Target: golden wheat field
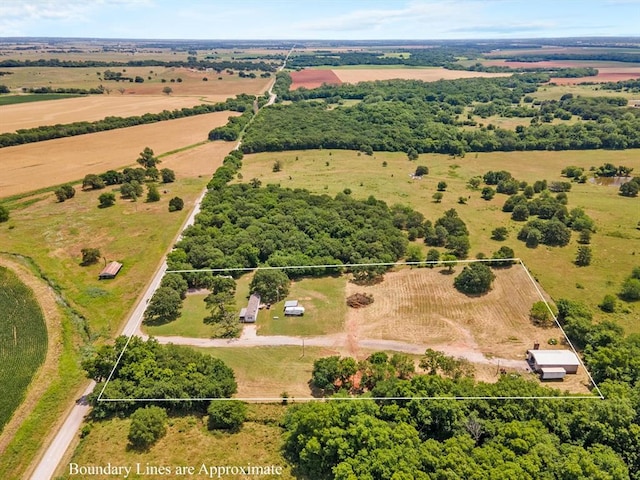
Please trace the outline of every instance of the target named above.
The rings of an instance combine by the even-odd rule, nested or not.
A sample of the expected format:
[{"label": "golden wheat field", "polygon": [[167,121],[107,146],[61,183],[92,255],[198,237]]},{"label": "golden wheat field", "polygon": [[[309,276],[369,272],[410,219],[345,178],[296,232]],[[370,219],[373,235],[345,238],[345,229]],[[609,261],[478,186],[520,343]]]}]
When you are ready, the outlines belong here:
[{"label": "golden wheat field", "polygon": [[229,116],[239,114],[234,112],[218,112],[204,115],[84,135],[28,144],[0,149],[0,166],[2,173],[0,177],[0,197],[6,197],[68,182],[77,181],[89,173],[102,173],[110,169],[115,169],[134,164],[140,152],[147,146],[153,149],[156,155],[205,141],[210,130],[227,122]]}]

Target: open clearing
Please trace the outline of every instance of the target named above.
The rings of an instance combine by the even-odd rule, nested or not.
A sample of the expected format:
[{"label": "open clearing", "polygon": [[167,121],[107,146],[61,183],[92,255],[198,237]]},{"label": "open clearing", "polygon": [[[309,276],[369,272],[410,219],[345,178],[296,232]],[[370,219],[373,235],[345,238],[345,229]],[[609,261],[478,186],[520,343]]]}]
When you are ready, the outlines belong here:
[{"label": "open clearing", "polygon": [[361,68],[355,68],[353,69],[345,68],[333,70],[341,82],[348,83],[355,83],[363,81],[389,80],[394,79],[420,80],[430,82],[443,79],[447,80],[463,78],[490,77],[499,77],[510,76],[510,73],[495,73],[464,71],[450,70],[442,68],[395,68],[391,69]]},{"label": "open clearing", "polygon": [[[229,116],[240,114],[226,111],[150,124],[11,147],[3,148],[0,160],[3,175],[0,179],[0,195],[4,197],[35,190],[81,179],[88,173],[100,173],[134,164],[140,152],[147,146],[151,147],[157,155],[200,142],[206,141],[209,130],[226,123]],[[211,165],[211,171],[215,171],[214,160]]]},{"label": "open clearing", "polygon": [[229,96],[223,95],[206,96],[206,98],[170,95],[158,96],[135,96],[114,94],[116,95],[96,95],[49,101],[45,103],[37,102],[14,104],[0,107],[0,133],[13,132],[19,129],[24,129],[47,125],[62,124],[83,121],[97,121],[109,116],[125,117],[145,114],[196,106],[205,103],[224,101]]}]

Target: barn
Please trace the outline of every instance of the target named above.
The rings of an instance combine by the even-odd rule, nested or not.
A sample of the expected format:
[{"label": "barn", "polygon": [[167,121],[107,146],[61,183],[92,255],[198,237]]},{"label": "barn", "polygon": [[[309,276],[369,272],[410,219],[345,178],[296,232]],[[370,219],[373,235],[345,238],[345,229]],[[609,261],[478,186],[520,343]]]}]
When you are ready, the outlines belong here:
[{"label": "barn", "polygon": [[527,351],[527,360],[531,366],[532,370],[541,373],[543,379],[560,378],[564,376],[560,370],[563,369],[567,374],[576,374],[580,363],[578,358],[575,353],[569,350],[540,350],[536,349]]},{"label": "barn", "polygon": [[113,261],[106,265],[105,267],[99,274],[99,280],[106,279],[113,279],[118,274],[121,269],[123,265],[118,262]]},{"label": "barn", "polygon": [[246,323],[255,323],[257,319],[257,316],[260,305],[261,297],[257,294],[252,294],[249,299],[247,307],[242,309],[240,313],[240,321]]}]

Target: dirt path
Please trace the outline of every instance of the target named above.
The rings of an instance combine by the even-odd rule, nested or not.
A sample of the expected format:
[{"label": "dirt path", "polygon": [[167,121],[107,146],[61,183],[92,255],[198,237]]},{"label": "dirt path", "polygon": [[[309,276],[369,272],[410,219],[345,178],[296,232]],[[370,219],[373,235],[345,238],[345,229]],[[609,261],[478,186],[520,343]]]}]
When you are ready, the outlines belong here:
[{"label": "dirt path", "polygon": [[[355,332],[353,334],[349,332],[329,335],[304,337],[304,345],[309,346],[343,349],[349,352],[357,352],[361,349],[372,350],[389,350],[418,355],[423,354],[428,347],[452,356],[466,359],[473,363],[492,365],[497,365],[525,370],[528,366],[525,360],[514,360],[495,357],[489,358],[472,346],[461,344],[445,344],[439,345],[417,344],[399,341],[364,338],[358,338]],[[176,344],[207,348],[211,347],[244,348],[263,346],[301,346],[303,341],[302,337],[278,335],[272,336],[258,336],[256,325],[245,325],[241,337],[233,339],[211,339],[168,336],[155,337],[160,344]],[[135,333],[145,338],[149,338],[139,330]]]},{"label": "dirt path", "polygon": [[48,339],[47,350],[44,362],[34,376],[27,390],[24,400],[14,413],[12,417],[5,426],[0,437],[0,454],[5,450],[24,420],[32,411],[57,374],[58,362],[61,352],[61,326],[62,316],[56,301],[55,293],[45,282],[38,278],[24,265],[12,257],[0,255],[0,266],[7,268],[17,275],[20,280],[32,290],[43,312],[47,330]]}]

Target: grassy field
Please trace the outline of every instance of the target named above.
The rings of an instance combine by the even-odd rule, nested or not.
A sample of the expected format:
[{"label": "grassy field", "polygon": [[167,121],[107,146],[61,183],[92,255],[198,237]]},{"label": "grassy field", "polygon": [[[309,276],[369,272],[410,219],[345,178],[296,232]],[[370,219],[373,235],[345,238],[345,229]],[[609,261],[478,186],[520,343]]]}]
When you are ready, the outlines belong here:
[{"label": "grassy field", "polygon": [[[80,95],[64,94],[30,94],[28,95],[4,95],[0,96],[0,106],[4,106],[17,104],[32,103],[36,102],[56,100],[76,98]],[[3,108],[3,117],[6,111]],[[3,118],[3,125],[6,118]]]},{"label": "grassy field", "polygon": [[[156,155],[205,141],[210,130],[227,122],[229,116],[237,116],[237,112],[218,112],[208,114],[144,125],[4,148],[0,160],[4,175],[0,182],[3,197],[28,192],[63,183],[79,181],[88,173],[100,173],[134,164],[141,151],[147,146],[153,149]],[[228,143],[227,152],[232,149],[232,144]],[[213,164],[208,172],[216,170]]]},{"label": "grassy field", "polygon": [[495,77],[508,76],[511,74],[478,72],[451,70],[437,67],[419,68],[371,68],[370,66],[367,68],[348,68],[334,69],[334,72],[343,83],[355,83],[363,81],[367,81],[399,79],[430,81],[444,80],[463,78],[488,77]]},{"label": "grassy field", "polygon": [[199,293],[197,294],[189,294],[183,303],[180,317],[175,321],[162,325],[153,326],[145,325],[143,329],[145,333],[151,336],[171,336],[175,335],[188,337],[207,338],[211,337],[212,333],[212,326],[204,323],[203,320],[209,313],[204,302],[207,293]]},{"label": "grassy field", "polygon": [[[283,467],[282,475],[253,477],[241,477],[250,478],[289,480],[295,478],[291,472],[291,468],[281,454],[283,430],[279,425],[286,410],[282,405],[266,405],[249,405],[248,418],[238,433],[227,433],[219,431],[208,431],[206,427],[206,417],[186,416],[170,418],[166,435],[147,451],[139,452],[127,447],[127,435],[129,430],[130,420],[116,418],[91,424],[91,432],[85,436],[69,461],[83,465],[106,465],[109,461],[113,465],[123,465],[132,466],[135,472],[136,463],[140,463],[143,470],[147,464],[155,466],[170,466],[173,472],[162,476],[163,479],[185,479],[184,475],[175,475],[175,467],[180,465],[194,466],[197,473],[203,463],[208,466],[224,465],[235,466],[257,465],[273,465]],[[69,479],[78,477],[70,476],[66,463],[58,472],[59,479]],[[130,479],[157,478],[157,476],[131,475]],[[210,478],[204,475],[193,475],[193,478]]]},{"label": "grassy field", "polygon": [[[30,255],[54,282],[62,288],[65,295],[89,321],[92,333],[108,337],[114,334],[131,306],[157,267],[159,260],[171,243],[192,204],[206,184],[208,178],[179,178],[176,182],[161,188],[161,200],[155,203],[135,202],[118,199],[113,207],[99,210],[97,197],[106,190],[82,192],[76,184],[78,192],[74,198],[63,203],[57,203],[51,193],[22,199],[8,204],[12,211],[10,222],[2,226],[3,248],[8,251]],[[81,249],[87,247],[99,248],[104,259],[121,261],[125,267],[115,280],[99,281],[97,275],[104,263],[86,267],[80,267]],[[185,200],[186,210],[169,214],[167,204],[174,195]],[[209,158],[210,163],[221,161]],[[162,193],[162,188],[167,188],[167,194]]]},{"label": "grassy field", "polygon": [[237,398],[279,398],[284,391],[290,396],[307,398],[311,396],[311,391],[307,383],[310,379],[314,361],[319,358],[340,353],[327,348],[313,347],[306,346],[303,351],[301,346],[254,347],[248,348],[199,348],[197,349],[222,360],[234,370],[238,387]]},{"label": "grassy field", "polygon": [[[289,294],[286,299],[272,305],[271,310],[262,310],[258,317],[258,335],[299,335],[303,336],[322,335],[340,332],[344,329],[344,320],[347,308],[345,298],[346,277],[308,278],[292,282]],[[284,317],[284,300],[294,300],[298,300],[305,309],[305,314],[301,317]]]},{"label": "grassy field", "polygon": [[0,267],[0,318],[4,319],[0,325],[0,383],[2,387],[3,393],[0,397],[0,431],[9,420],[15,409],[19,406],[32,379],[45,358],[47,350],[47,331],[42,311],[32,291],[12,272],[4,267]]},{"label": "grassy field", "polygon": [[[568,209],[580,207],[597,222],[598,232],[592,237],[593,261],[591,266],[580,268],[573,265],[577,247],[575,232],[570,244],[562,248],[542,246],[532,250],[516,239],[521,223],[512,221],[509,215],[500,210],[507,196],[498,195],[491,201],[481,200],[479,191],[471,191],[466,184],[470,177],[483,174],[489,170],[509,170],[517,179],[532,182],[539,179],[562,182],[561,169],[569,165],[581,166],[587,169],[608,162],[640,169],[640,158],[638,150],[614,151],[601,150],[557,152],[508,152],[469,154],[463,158],[455,158],[444,155],[424,154],[415,162],[409,162],[405,154],[377,152],[371,157],[351,151],[319,150],[257,154],[245,156],[242,174],[245,179],[260,178],[264,184],[278,183],[285,187],[306,188],[314,192],[334,195],[349,187],[356,198],[367,198],[370,194],[391,204],[408,204],[424,214],[427,219],[435,220],[450,208],[455,208],[470,230],[472,257],[479,252],[489,255],[504,245],[511,246],[533,272],[544,288],[554,299],[567,298],[586,302],[594,311],[598,319],[616,319],[630,332],[640,332],[640,305],[625,303],[618,313],[604,315],[597,307],[605,294],[616,294],[633,266],[640,263],[640,232],[635,228],[640,219],[638,199],[620,197],[616,188],[591,184],[574,184],[569,195]],[[491,240],[491,231],[498,226],[506,226],[511,235],[504,243]],[[439,181],[444,181],[449,185],[441,203],[434,203],[432,196]],[[417,165],[427,165],[431,172],[420,181],[409,178]],[[274,160],[281,160],[282,170],[276,174],[270,170]],[[457,203],[460,196],[467,198],[465,206]]]}]

